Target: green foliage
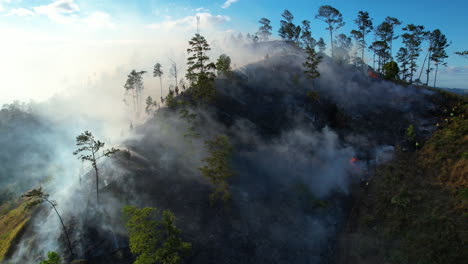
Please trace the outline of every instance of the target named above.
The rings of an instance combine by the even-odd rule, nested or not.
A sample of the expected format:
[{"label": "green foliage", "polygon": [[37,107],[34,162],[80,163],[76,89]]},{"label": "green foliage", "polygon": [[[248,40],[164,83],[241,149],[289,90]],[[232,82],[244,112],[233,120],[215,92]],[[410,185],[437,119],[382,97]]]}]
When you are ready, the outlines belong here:
[{"label": "green foliage", "polygon": [[311,46],[307,46],[305,51],[307,55],[306,61],[303,64],[303,65],[305,69],[304,73],[308,78],[313,79],[318,78],[320,75],[317,68],[318,68],[318,64],[321,62],[322,58],[323,57],[319,56]]},{"label": "green foliage", "polygon": [[259,38],[263,41],[267,41],[272,34],[271,32],[272,30],[272,26],[270,25],[271,21],[269,19],[265,18],[261,18],[259,21],[259,22],[261,25],[258,30],[257,35],[261,37]]},{"label": "green foliage", "polygon": [[205,103],[213,100],[216,95],[216,90],[214,86],[214,82],[215,76],[213,72],[216,68],[215,64],[209,61],[209,57],[205,53],[211,49],[205,38],[199,34],[196,34],[189,42],[190,47],[187,51],[189,55],[187,62],[188,67],[186,77],[192,85],[191,90],[193,96],[196,101]]},{"label": "green foliage", "polygon": [[[465,156],[468,145],[468,120],[463,117],[468,113],[464,107],[468,103],[462,98],[442,92],[437,97],[444,97],[442,103],[438,102],[439,107],[448,109],[445,115],[453,114],[447,124],[439,128],[418,152],[403,152],[397,150],[392,161],[377,168],[377,172],[354,210],[355,214],[350,216],[351,225],[357,228],[351,232],[353,237],[349,243],[350,251],[364,263],[425,263],[429,264],[462,263],[467,259],[466,245],[468,241],[468,236],[465,231],[468,218],[467,210],[468,206],[468,182],[466,177],[468,169],[468,161]],[[411,138],[416,135],[410,125],[407,135]],[[371,237],[374,242],[363,245],[362,241]]]},{"label": "green foliage", "polygon": [[48,259],[46,260],[41,261],[39,264],[59,264],[61,263],[61,259],[58,253],[51,251],[47,253],[47,255]]},{"label": "green foliage", "polygon": [[218,72],[218,78],[219,76],[223,76],[226,78],[231,78],[232,76],[231,62],[231,58],[225,54],[221,54],[216,63],[216,68]]},{"label": "green foliage", "polygon": [[347,64],[349,63],[350,57],[349,53],[351,49],[352,45],[351,38],[348,37],[344,34],[340,34],[335,37],[334,44],[335,49],[334,51],[333,58],[337,63],[342,64]]},{"label": "green foliage", "polygon": [[383,67],[384,74],[384,78],[387,80],[397,80],[399,75],[399,68],[396,62],[392,61],[385,63]]},{"label": "green foliage", "polygon": [[316,45],[316,41],[312,36],[312,34],[310,30],[310,21],[306,20],[303,20],[302,23],[302,28],[301,32],[302,32],[301,36],[302,44],[303,47],[310,47],[313,49],[314,49]]},{"label": "green foliage", "polygon": [[174,109],[176,108],[178,104],[177,100],[176,100],[174,95],[174,91],[170,90],[168,94],[165,99],[166,103],[166,106],[170,109]]},{"label": "green foliage", "polygon": [[423,38],[426,33],[424,30],[424,26],[416,25],[412,24],[408,24],[408,25],[402,29],[407,32],[402,35],[403,43],[407,51],[407,57],[409,73],[410,83],[412,83],[414,73],[416,72],[417,66],[416,62],[420,54],[421,50],[421,45]]},{"label": "green foliage", "polygon": [[414,125],[410,125],[410,127],[409,125],[405,132],[405,136],[408,141],[413,142],[416,138],[416,134],[415,130]]},{"label": "green foliage", "polygon": [[360,11],[359,10],[357,19],[354,20],[355,24],[358,26],[358,30],[354,30],[351,32],[358,42],[362,52],[361,57],[361,61],[364,61],[364,51],[366,46],[365,37],[368,33],[370,33],[373,28],[372,20],[369,15],[368,12]]},{"label": "green foliage", "polygon": [[207,178],[215,186],[215,190],[210,196],[211,201],[213,202],[220,196],[221,200],[225,202],[229,201],[231,196],[227,182],[226,182],[233,174],[229,159],[231,155],[233,149],[229,142],[228,137],[224,135],[216,136],[212,141],[206,141],[205,144],[207,148],[210,155],[206,158],[201,161],[207,164],[199,168],[203,176]]},{"label": "green foliage", "polygon": [[280,28],[278,32],[280,37],[286,42],[297,43],[299,39],[301,31],[301,27],[299,25],[297,26],[293,23],[294,17],[290,12],[289,10],[284,10],[284,11],[281,16],[285,19],[280,21]]},{"label": "green foliage", "polygon": [[316,42],[318,43],[316,43],[319,49],[319,53],[323,53],[322,54],[325,52],[326,48],[326,43],[325,43],[323,38],[321,38]]},{"label": "green foliage", "polygon": [[151,96],[148,96],[146,100],[146,104],[145,111],[148,115],[152,110],[155,110],[157,106],[157,102],[154,100],[153,100]]},{"label": "green foliage", "polygon": [[312,102],[320,102],[320,93],[317,91],[308,91],[306,95]]},{"label": "green foliage", "polygon": [[188,110],[185,103],[181,103],[182,106],[179,112],[181,118],[186,120],[189,126],[188,129],[184,135],[184,137],[192,138],[199,137],[200,135],[196,130],[195,123],[195,119],[196,121],[197,114]]},{"label": "green foliage", "polygon": [[457,55],[462,56],[466,58],[468,58],[468,50],[463,50],[465,51],[458,51],[454,53]]},{"label": "green foliage", "polygon": [[168,210],[162,211],[156,208],[146,207],[141,209],[131,206],[125,206],[122,210],[126,222],[126,226],[129,234],[130,251],[136,256],[135,264],[152,264],[156,263],[167,264],[177,264],[182,263],[183,259],[190,255],[192,244],[181,239],[181,231],[176,227],[174,223],[176,219],[172,212]]},{"label": "green foliage", "polygon": [[191,92],[192,94],[194,99],[198,102],[203,103],[207,103],[211,102],[215,99],[217,95],[217,91],[214,84],[213,79],[208,77],[204,75],[200,75],[202,76],[199,76],[198,80],[191,88]]},{"label": "green foliage", "polygon": [[329,5],[323,5],[325,6],[320,6],[318,13],[315,17],[315,18],[323,21],[327,24],[327,28],[325,29],[329,30],[330,36],[331,52],[332,58],[333,56],[334,51],[333,38],[333,32],[342,27],[346,23],[343,20],[342,14],[335,8]]},{"label": "green foliage", "polygon": [[86,161],[90,162],[95,171],[96,179],[96,190],[97,202],[99,205],[99,173],[97,164],[100,159],[104,157],[109,157],[121,150],[114,148],[103,150],[101,155],[99,151],[104,147],[105,143],[101,141],[96,139],[92,133],[88,131],[84,131],[84,132],[76,137],[76,144],[79,148],[73,152],[73,155],[79,155],[78,159],[82,161]]}]

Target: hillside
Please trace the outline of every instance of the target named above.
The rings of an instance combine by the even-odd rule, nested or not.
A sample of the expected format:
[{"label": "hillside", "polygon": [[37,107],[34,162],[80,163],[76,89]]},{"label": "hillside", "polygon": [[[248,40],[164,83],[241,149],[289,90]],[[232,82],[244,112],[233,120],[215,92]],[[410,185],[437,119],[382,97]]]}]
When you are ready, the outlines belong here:
[{"label": "hillside", "polygon": [[[349,65],[338,65],[327,59],[319,66],[323,76],[313,83],[302,75],[302,50],[292,49],[286,53],[270,54],[269,58],[235,71],[232,79],[218,79],[215,84],[218,95],[213,103],[204,106],[190,105],[191,93],[187,90],[174,99],[177,103],[172,107],[159,109],[143,124],[135,127],[133,132],[136,136],[124,144],[130,151],[102,164],[102,209],[95,211],[88,186],[93,184],[91,171],[79,188],[74,189],[74,199],[72,211],[66,210],[65,222],[72,223],[69,229],[78,259],[88,259],[88,263],[130,263],[127,235],[121,219],[121,208],[128,204],[169,209],[175,214],[184,238],[193,244],[193,253],[189,259],[190,263],[331,263],[337,256],[336,245],[338,236],[346,226],[355,191],[360,185],[369,181],[372,189],[379,178],[380,171],[373,177],[374,166],[395,166],[382,164],[396,148],[396,163],[400,158],[400,146],[412,151],[404,155],[413,156],[413,145],[405,137],[405,131],[411,124],[416,128],[417,139],[423,146],[422,151],[436,151],[423,142],[431,136],[448,99],[436,92],[411,86],[405,87],[381,80],[375,80]],[[220,134],[226,134],[234,150],[230,161],[234,174],[228,181],[231,200],[227,203],[209,201],[214,187],[200,173],[198,169],[207,155],[204,142]],[[17,246],[16,254],[11,256],[14,261],[32,262],[41,256],[40,238],[48,235],[35,227],[47,218],[55,219],[55,215],[44,214],[35,218]],[[181,115],[182,108],[197,116],[189,122]],[[200,136],[186,136],[189,131],[196,131]],[[28,255],[22,254],[24,247],[29,248]]]},{"label": "hillside", "polygon": [[398,150],[393,161],[376,169],[376,173],[368,185],[357,197],[355,205],[350,215],[346,231],[342,238],[342,247],[339,263],[461,263],[466,257],[466,245],[468,238],[466,230],[468,197],[467,198],[468,163],[467,159],[468,139],[468,123],[466,119],[468,112],[468,104],[466,99],[441,91],[439,97],[445,99],[439,118],[439,129],[424,144],[422,148],[411,152]]}]

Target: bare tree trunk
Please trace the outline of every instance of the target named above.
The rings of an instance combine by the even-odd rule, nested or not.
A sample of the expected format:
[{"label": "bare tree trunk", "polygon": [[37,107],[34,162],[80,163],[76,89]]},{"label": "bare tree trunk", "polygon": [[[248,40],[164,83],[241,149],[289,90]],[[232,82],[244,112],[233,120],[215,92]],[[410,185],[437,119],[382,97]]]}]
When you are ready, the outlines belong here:
[{"label": "bare tree trunk", "polygon": [[334,47],[332,35],[333,35],[331,27],[331,25],[329,25],[330,31],[329,29],[330,34],[330,38],[331,42],[330,41],[331,53],[331,57],[333,58],[334,51]]},{"label": "bare tree trunk", "polygon": [[425,58],[423,62],[422,67],[420,71],[420,73],[418,77],[419,81],[420,80],[422,73],[423,70],[427,59],[429,54],[429,50],[430,50],[429,48],[426,54]]},{"label": "bare tree trunk", "polygon": [[97,162],[95,157],[95,153],[96,152],[92,151],[93,159],[93,166],[95,170],[96,176],[96,191],[97,203],[98,207],[100,203],[99,197],[99,193],[98,180],[99,176],[98,173]]},{"label": "bare tree trunk", "polygon": [[65,234],[67,239],[68,244],[71,256],[73,256],[73,252],[72,247],[68,233],[62,219],[55,206],[54,203],[53,203],[46,198],[44,199],[52,206],[60,220],[61,223]]},{"label": "bare tree trunk", "polygon": [[431,55],[431,51],[429,51],[428,60],[428,64],[426,72],[427,73],[426,76],[427,76],[426,81],[426,85],[427,87],[429,82],[429,78],[431,67],[430,69]]},{"label": "bare tree trunk", "polygon": [[160,80],[160,88],[161,94],[160,93],[161,98],[163,96],[162,92],[163,94],[162,87],[162,80],[161,76],[159,76]]},{"label": "bare tree trunk", "polygon": [[434,87],[433,85],[434,89],[436,87],[436,83],[438,70],[438,63],[436,63],[436,70],[434,80]]}]

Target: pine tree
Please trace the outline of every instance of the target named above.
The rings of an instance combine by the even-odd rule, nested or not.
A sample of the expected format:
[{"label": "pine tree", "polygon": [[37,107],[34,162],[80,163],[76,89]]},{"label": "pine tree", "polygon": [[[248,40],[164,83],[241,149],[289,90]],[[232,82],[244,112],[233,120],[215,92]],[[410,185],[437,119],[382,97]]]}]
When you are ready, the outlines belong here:
[{"label": "pine tree", "polygon": [[318,78],[320,75],[317,68],[322,59],[322,57],[318,55],[315,51],[311,46],[307,46],[305,50],[305,51],[307,55],[306,60],[303,64],[303,65],[305,69],[304,73],[308,78],[313,79]]},{"label": "pine tree", "polygon": [[[57,215],[58,216],[67,239],[69,249],[72,256],[73,256],[73,251],[69,236],[67,230],[65,226],[62,218],[57,209],[57,202],[49,199],[49,194],[43,191],[41,187],[31,190],[21,196],[25,198],[29,201],[27,207],[33,207],[37,205],[45,202],[49,204],[54,210]],[[60,258],[57,253],[53,254],[52,255],[50,251],[48,254],[49,261],[44,261],[40,263],[49,263],[51,264],[60,263]],[[55,262],[51,260],[57,260]]]},{"label": "pine tree", "polygon": [[310,21],[306,20],[302,21],[302,28],[301,32],[302,32],[301,38],[303,46],[304,47],[309,47],[313,49],[314,49],[316,45],[316,41],[312,36],[312,34],[310,30]]},{"label": "pine tree", "polygon": [[141,71],[137,72],[136,70],[132,70],[128,76],[127,80],[124,86],[126,90],[126,96],[131,90],[133,100],[134,110],[137,116],[138,116],[141,110],[141,99],[143,88],[144,90],[142,75],[147,72],[145,71]]},{"label": "pine tree", "polygon": [[329,30],[330,35],[331,55],[333,57],[334,50],[333,39],[333,32],[345,25],[345,22],[343,22],[342,14],[335,8],[329,5],[324,5],[319,8],[318,13],[314,18],[319,19],[325,22],[329,26],[325,29]]},{"label": "pine tree", "polygon": [[406,81],[409,76],[408,71],[408,67],[409,63],[408,58],[408,52],[406,48],[402,47],[401,47],[398,52],[396,58],[399,63],[400,63],[400,67],[401,79],[405,81]]},{"label": "pine tree", "polygon": [[233,176],[233,172],[230,163],[230,158],[233,149],[229,142],[228,137],[224,135],[220,135],[209,141],[206,141],[205,144],[210,154],[207,158],[203,159],[205,165],[199,168],[203,176],[207,178],[215,187],[215,190],[210,196],[211,201],[214,202],[218,196],[225,202],[229,201],[231,196],[227,182],[227,178],[228,179]]},{"label": "pine tree", "polygon": [[348,37],[344,34],[340,34],[335,37],[335,50],[334,57],[335,61],[336,61],[341,64],[345,64],[349,63],[349,57],[350,59],[349,53],[352,46],[351,42],[351,38]]},{"label": "pine tree", "polygon": [[285,10],[282,15],[282,17],[286,20],[281,20],[280,23],[280,28],[278,32],[280,36],[283,40],[287,42],[296,43],[297,45],[300,35],[301,31],[301,27],[297,26],[293,23],[294,17],[290,12],[289,10]]},{"label": "pine tree", "polygon": [[361,55],[361,59],[364,63],[364,52],[366,45],[365,36],[369,33],[370,33],[373,28],[372,20],[369,16],[368,12],[360,11],[358,13],[358,18],[354,20],[355,23],[358,27],[358,31],[361,32],[360,37],[359,43],[360,43],[362,53]]},{"label": "pine tree", "polygon": [[408,24],[408,25],[402,29],[408,33],[402,35],[403,42],[408,52],[409,70],[410,83],[412,83],[414,74],[416,71],[417,66],[416,62],[420,54],[421,50],[421,45],[423,37],[425,33],[424,30],[424,26],[421,26],[412,24]]},{"label": "pine tree", "polygon": [[163,96],[162,85],[162,75],[164,74],[162,68],[161,64],[160,63],[156,63],[154,67],[153,73],[153,77],[159,77],[160,81],[160,93],[161,97]]},{"label": "pine tree", "polygon": [[152,264],[156,263],[167,264],[178,264],[183,263],[184,258],[189,256],[192,248],[191,243],[183,241],[181,237],[181,230],[176,227],[175,222],[176,218],[172,212],[168,210],[161,210],[156,208],[146,207],[141,209],[131,206],[125,206],[122,210],[124,216],[125,224],[129,234],[129,243],[130,251],[135,255],[136,259],[135,263],[142,264]]},{"label": "pine tree", "polygon": [[[436,68],[434,80],[434,85],[432,86],[436,87],[436,83],[439,64],[440,65],[446,66],[447,65],[444,61],[448,56],[445,49],[451,45],[449,44],[447,40],[445,35],[441,33],[441,31],[437,29],[431,33],[432,49],[431,47],[432,54],[430,57],[430,61],[434,62]],[[428,72],[427,83],[428,85],[429,79],[429,74]]]},{"label": "pine tree", "polygon": [[266,18],[262,18],[258,21],[261,25],[258,30],[257,35],[261,37],[259,38],[263,41],[268,41],[269,37],[273,34],[271,33],[272,29],[272,26],[270,25],[271,21]]},{"label": "pine tree", "polygon": [[211,50],[209,45],[204,37],[197,33],[189,42],[190,48],[186,49],[189,55],[187,63],[188,67],[186,77],[189,80],[193,83],[192,89],[195,99],[200,99],[204,101],[208,101],[214,98],[216,91],[214,87],[213,80],[215,79],[215,75],[213,72],[216,68],[215,64],[211,62],[209,58],[206,53]]},{"label": "pine tree", "polygon": [[221,76],[222,76],[226,78],[230,78],[232,75],[231,62],[231,58],[225,54],[222,54],[218,59],[216,64],[216,68],[218,73],[218,77]]},{"label": "pine tree", "polygon": [[318,42],[317,40],[317,45],[319,49],[319,53],[322,53],[323,54],[326,49],[326,43],[325,43],[323,38],[320,38]]},{"label": "pine tree", "polygon": [[101,141],[96,139],[92,133],[88,131],[84,131],[83,133],[76,137],[76,144],[79,148],[73,152],[73,155],[79,155],[78,159],[82,161],[86,161],[90,162],[95,171],[96,181],[96,190],[97,204],[99,205],[100,201],[99,196],[99,177],[98,162],[101,158],[105,157],[109,157],[113,155],[120,150],[114,148],[103,150],[101,155],[99,152],[104,147],[105,143]]},{"label": "pine tree", "polygon": [[353,64],[356,66],[360,66],[364,63],[361,61],[361,57],[360,59],[357,54],[357,50],[360,48],[361,44],[360,45],[362,38],[362,33],[361,31],[353,30],[350,33],[353,37],[355,40],[355,51],[353,55]]}]

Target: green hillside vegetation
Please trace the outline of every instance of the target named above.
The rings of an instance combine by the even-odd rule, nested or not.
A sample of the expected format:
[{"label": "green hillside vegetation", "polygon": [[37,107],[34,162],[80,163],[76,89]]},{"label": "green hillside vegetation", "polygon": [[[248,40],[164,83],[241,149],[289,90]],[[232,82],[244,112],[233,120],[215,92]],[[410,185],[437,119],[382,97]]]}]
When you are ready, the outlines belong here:
[{"label": "green hillside vegetation", "polygon": [[468,220],[468,144],[468,104],[466,99],[441,91],[436,100],[446,100],[441,106],[442,112],[440,116],[439,129],[424,144],[421,149],[411,152],[404,152],[401,148],[397,150],[393,162],[378,168],[375,176],[370,182],[367,189],[360,195],[350,216],[346,234],[343,238],[344,247],[342,249],[339,263],[463,263],[468,257],[466,246],[468,239],[466,224]]},{"label": "green hillside vegetation", "polygon": [[5,203],[0,206],[0,263],[4,259],[7,253],[9,253],[10,248],[15,245],[15,242],[19,237],[24,229],[29,220],[31,216],[31,211],[27,207],[27,202],[22,199],[14,200]]}]

